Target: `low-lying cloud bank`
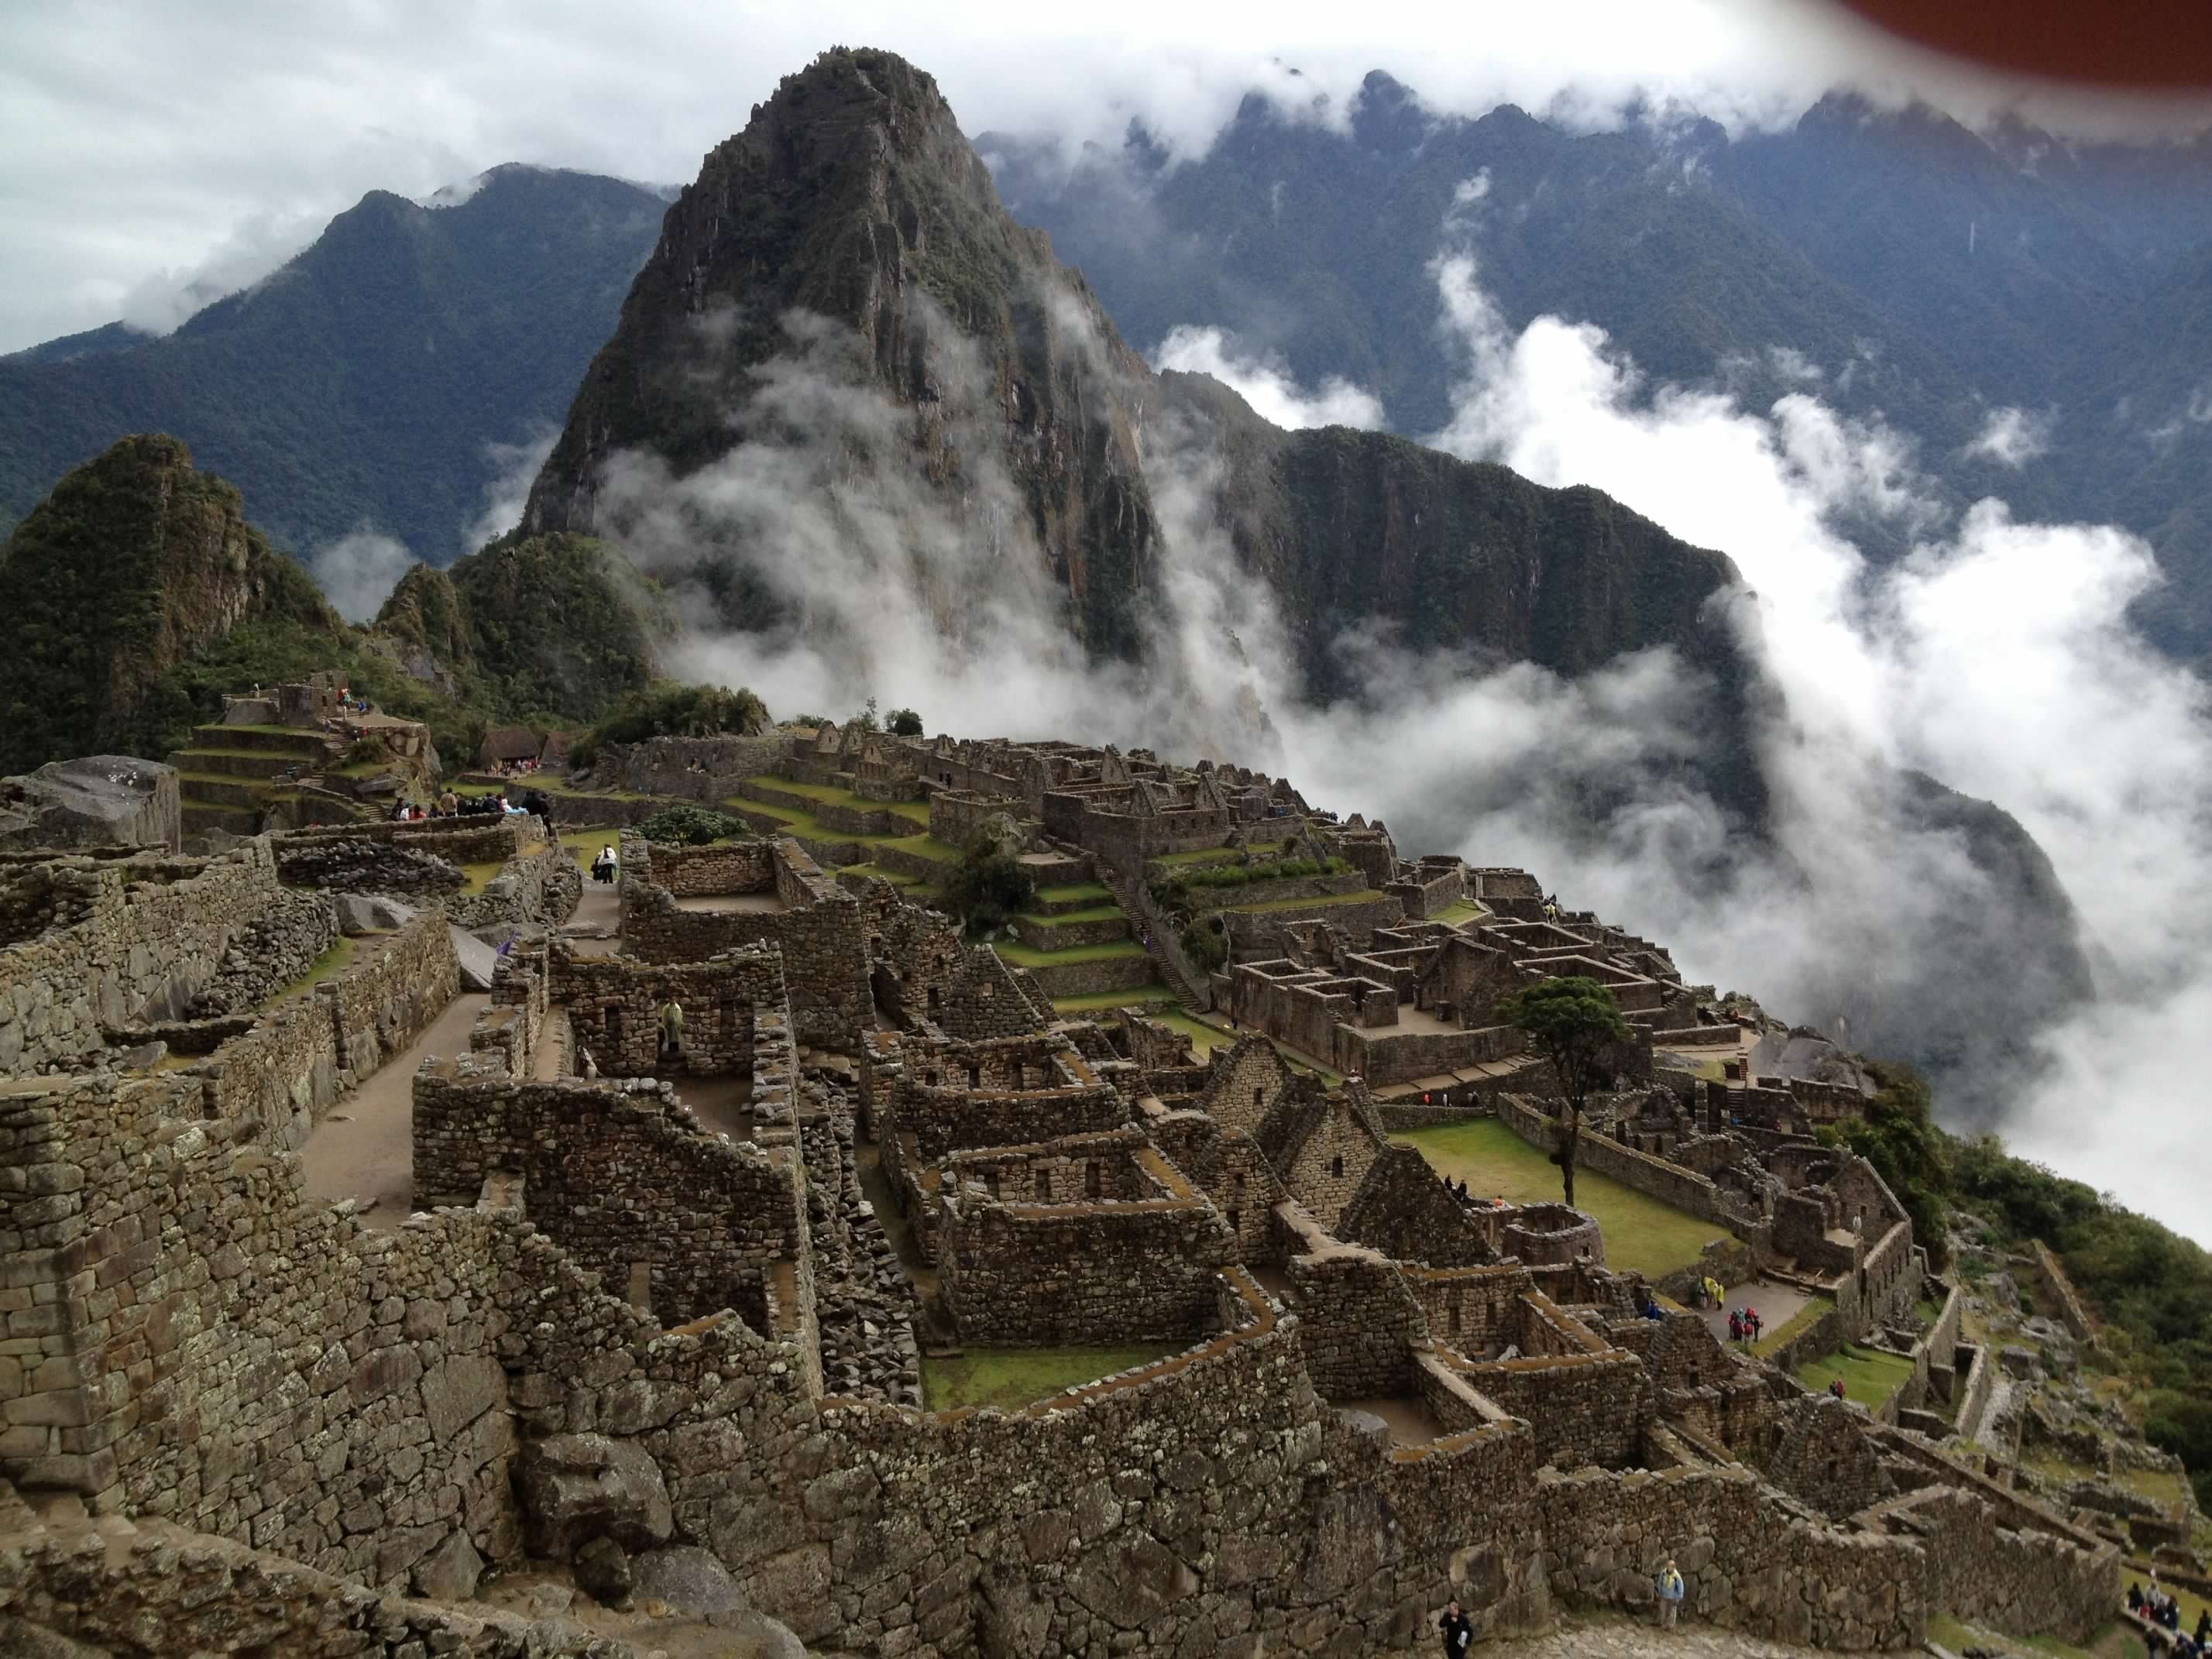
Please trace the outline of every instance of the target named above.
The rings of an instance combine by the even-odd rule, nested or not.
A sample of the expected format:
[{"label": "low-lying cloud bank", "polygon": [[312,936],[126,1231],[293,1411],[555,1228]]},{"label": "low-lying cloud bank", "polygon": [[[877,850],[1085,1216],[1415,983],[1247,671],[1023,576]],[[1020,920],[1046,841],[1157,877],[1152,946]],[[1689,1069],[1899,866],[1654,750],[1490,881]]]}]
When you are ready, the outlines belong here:
[{"label": "low-lying cloud bank", "polygon": [[[1284,769],[1317,803],[1383,816],[1405,848],[1530,865],[1565,897],[1671,944],[1684,970],[1875,1048],[1918,1019],[1972,1029],[1983,993],[2025,970],[2006,955],[2002,881],[1973,860],[1967,838],[1916,810],[1905,775],[1916,768],[2013,811],[2042,844],[2082,915],[2100,1000],[2057,1030],[1988,1030],[1984,1077],[2010,1063],[2021,1092],[1975,1102],[2021,1148],[2200,1236],[2208,1164],[2182,1084],[2212,991],[2201,944],[2212,915],[2204,793],[2212,733],[2198,684],[2142,647],[2124,614],[2156,572],[2142,544],[2107,527],[2021,525],[1994,501],[1952,520],[1920,484],[1909,439],[1839,416],[1808,391],[1754,410],[1723,392],[1648,385],[1596,330],[1546,317],[1516,334],[1498,323],[1472,243],[1437,266],[1442,343],[1462,366],[1454,420],[1433,441],[1552,483],[1595,483],[1691,541],[1729,550],[1752,592],[1729,601],[1781,695],[1760,738],[1774,823],[1756,848],[1686,780],[1703,687],[1668,652],[1643,653],[1571,684],[1537,669],[1407,655],[1377,635],[1344,638],[1366,694],[1326,708],[1302,702],[1290,642],[1261,586],[1242,573],[1213,513],[1217,463],[1201,433],[1162,420],[1146,433],[1146,470],[1164,534],[1150,659],[1141,665],[1087,663],[1030,531],[1026,495],[1004,469],[988,376],[957,330],[929,326],[938,425],[963,460],[957,490],[934,484],[913,464],[912,415],[870,387],[850,334],[818,319],[787,319],[788,349],[757,372],[739,424],[753,435],[716,464],[678,480],[651,459],[618,459],[599,495],[600,523],[647,569],[694,589],[684,614],[740,618],[742,630],[702,626],[688,647],[687,671],[753,687],[778,712],[848,715],[868,696],[920,708],[933,731],[1108,740]],[[1181,361],[1211,355],[1294,416],[1341,404],[1349,388],[1304,390],[1210,331],[1189,331]],[[1912,556],[1877,575],[1834,526],[1872,515],[1911,528]]]}]

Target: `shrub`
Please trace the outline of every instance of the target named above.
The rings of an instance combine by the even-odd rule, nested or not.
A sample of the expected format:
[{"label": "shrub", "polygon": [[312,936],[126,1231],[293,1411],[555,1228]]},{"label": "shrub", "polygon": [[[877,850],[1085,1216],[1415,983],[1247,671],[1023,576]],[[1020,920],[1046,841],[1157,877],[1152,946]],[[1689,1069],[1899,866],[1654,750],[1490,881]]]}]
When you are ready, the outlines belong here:
[{"label": "shrub", "polygon": [[1035,877],[1013,852],[987,830],[979,832],[940,886],[940,907],[961,921],[969,938],[981,938],[1005,924],[1012,917],[1032,906],[1036,890]]},{"label": "shrub", "polygon": [[725,733],[754,734],[767,730],[770,723],[766,705],[747,689],[657,681],[648,687],[626,694],[608,714],[571,747],[571,765],[579,771],[590,769],[604,744],[636,743],[656,736],[707,736]]},{"label": "shrub", "polygon": [[1182,930],[1181,941],[1185,954],[1201,972],[1216,972],[1225,964],[1228,957],[1228,940],[1219,916],[1214,915],[1188,925]]},{"label": "shrub", "polygon": [[891,710],[886,718],[886,728],[891,734],[902,737],[920,737],[924,735],[924,725],[918,712],[909,708],[902,708]]},{"label": "shrub", "polygon": [[744,821],[732,815],[705,807],[687,805],[669,808],[637,824],[637,832],[648,841],[668,844],[702,845],[728,837],[748,835],[750,830]]}]

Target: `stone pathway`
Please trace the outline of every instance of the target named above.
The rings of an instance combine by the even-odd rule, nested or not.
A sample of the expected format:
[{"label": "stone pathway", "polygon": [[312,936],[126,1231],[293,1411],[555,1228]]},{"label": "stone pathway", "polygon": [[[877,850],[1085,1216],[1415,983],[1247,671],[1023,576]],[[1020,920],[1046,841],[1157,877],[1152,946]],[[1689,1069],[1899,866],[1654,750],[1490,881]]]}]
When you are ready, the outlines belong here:
[{"label": "stone pathway", "polygon": [[1486,1659],[1627,1659],[1649,1655],[1676,1655],[1681,1659],[1806,1659],[1819,1650],[1766,1641],[1715,1627],[1686,1623],[1673,1630],[1661,1630],[1650,1621],[1633,1622],[1621,1617],[1586,1620],[1564,1619],[1554,1631],[1540,1637],[1508,1639],[1480,1644],[1474,1651]]},{"label": "stone pathway", "polygon": [[364,1224],[381,1229],[397,1228],[412,1211],[411,1082],[425,1054],[453,1055],[466,1050],[470,1027],[490,999],[484,994],[464,994],[457,997],[410,1048],[391,1059],[349,1097],[337,1105],[312,1134],[301,1153],[307,1190],[313,1196],[333,1202],[352,1198],[361,1203]]},{"label": "stone pathway", "polygon": [[1729,1310],[1750,1305],[1759,1313],[1766,1336],[1776,1334],[1814,1297],[1808,1292],[1762,1279],[1728,1288],[1723,1307],[1698,1309],[1700,1317],[1724,1344],[1729,1339]]},{"label": "stone pathway", "polygon": [[595,884],[586,872],[582,896],[576,908],[562,930],[564,934],[588,934],[603,932],[610,936],[605,939],[585,937],[571,938],[569,941],[578,955],[605,955],[616,953],[620,917],[618,885]]}]

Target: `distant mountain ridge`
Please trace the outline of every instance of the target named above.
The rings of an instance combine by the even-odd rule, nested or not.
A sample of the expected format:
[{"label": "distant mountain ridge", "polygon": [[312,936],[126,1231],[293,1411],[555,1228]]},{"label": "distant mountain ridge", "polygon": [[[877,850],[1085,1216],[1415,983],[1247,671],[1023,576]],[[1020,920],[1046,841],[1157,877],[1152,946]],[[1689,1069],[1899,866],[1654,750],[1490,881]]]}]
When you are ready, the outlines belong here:
[{"label": "distant mountain ridge", "polygon": [[67,472],[129,433],[158,430],[179,435],[204,465],[246,490],[269,534],[303,556],[362,526],[398,538],[418,557],[442,565],[465,551],[502,465],[490,446],[527,446],[558,424],[585,366],[611,330],[630,277],[654,244],[665,202],[650,188],[584,173],[507,166],[486,173],[464,201],[432,208],[380,191],[333,220],[313,244],[262,283],[208,307],[165,337],[147,337],[117,323],[0,358],[0,527],[22,516]]},{"label": "distant mountain ridge", "polygon": [[[1653,378],[1691,386],[1724,381],[1754,408],[1798,388],[1801,364],[1820,365],[1819,395],[1849,414],[1881,414],[1921,444],[1917,459],[1954,507],[1994,493],[2033,516],[2118,522],[2152,538],[2172,583],[2143,608],[2153,636],[2190,658],[2212,648],[2212,362],[2186,347],[2212,329],[2212,138],[2155,147],[2068,143],[2014,121],[1979,135],[1924,107],[1886,113],[1843,94],[1822,100],[1787,131],[1730,137],[1712,122],[1632,124],[1619,131],[1574,135],[1508,105],[1476,118],[1437,115],[1399,82],[1371,75],[1341,130],[1283,119],[1265,99],[1250,97],[1201,158],[1174,166],[1140,130],[1121,149],[1063,156],[1055,145],[998,133],[977,139],[1012,212],[1049,232],[1060,257],[1082,270],[1131,339],[1150,350],[1177,324],[1221,326],[1310,385],[1339,376],[1380,397],[1393,429],[1417,436],[1449,421],[1455,364],[1438,340],[1434,258],[1447,246],[1472,246],[1483,284],[1516,330],[1545,313],[1597,324]],[[2022,470],[1972,449],[1994,408],[2007,404],[2052,422],[2051,452]],[[1902,532],[1870,525],[1863,538],[1877,559],[1904,551]]]}]

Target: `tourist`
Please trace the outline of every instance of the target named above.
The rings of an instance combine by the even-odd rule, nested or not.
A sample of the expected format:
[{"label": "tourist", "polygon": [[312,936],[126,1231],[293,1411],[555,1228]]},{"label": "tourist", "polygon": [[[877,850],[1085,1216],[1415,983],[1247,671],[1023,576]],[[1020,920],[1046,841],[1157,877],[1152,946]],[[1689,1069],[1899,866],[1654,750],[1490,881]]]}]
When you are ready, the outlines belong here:
[{"label": "tourist", "polygon": [[2130,1613],[2141,1613],[2145,1605],[2145,1598],[2141,1586],[2130,1582],[2126,1595],[2126,1605]]},{"label": "tourist", "polygon": [[1674,1628],[1686,1588],[1685,1583],[1674,1559],[1670,1557],[1665,1562],[1656,1579],[1659,1625],[1665,1628]]},{"label": "tourist", "polygon": [[2194,1638],[2200,1649],[2212,1647],[2212,1608],[2201,1608],[2199,1617],[2195,1627]]},{"label": "tourist", "polygon": [[438,816],[445,817],[457,817],[459,811],[459,796],[448,787],[439,798],[437,804]]},{"label": "tourist", "polygon": [[1764,1324],[1755,1309],[1747,1306],[1745,1312],[1745,1323],[1748,1340],[1754,1344],[1759,1340]]},{"label": "tourist", "polygon": [[1845,1386],[1841,1376],[1832,1379],[1826,1390],[1832,1397],[1839,1401],[1845,1400],[1847,1396]]},{"label": "tourist", "polygon": [[684,1012],[672,994],[659,1009],[661,1049],[665,1054],[672,1056],[680,1055],[684,1025]]},{"label": "tourist", "polygon": [[1730,1310],[1729,1316],[1729,1334],[1731,1341],[1741,1342],[1743,1336],[1743,1326],[1741,1314],[1738,1310]]},{"label": "tourist", "polygon": [[1439,1625],[1446,1659],[1465,1659],[1473,1641],[1474,1631],[1471,1622],[1455,1598],[1450,1601]]}]

